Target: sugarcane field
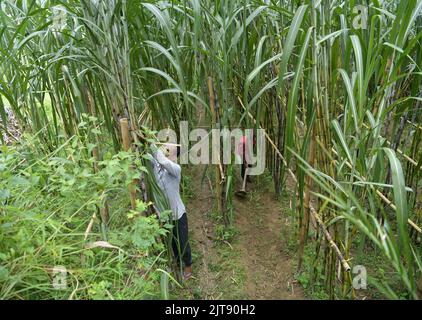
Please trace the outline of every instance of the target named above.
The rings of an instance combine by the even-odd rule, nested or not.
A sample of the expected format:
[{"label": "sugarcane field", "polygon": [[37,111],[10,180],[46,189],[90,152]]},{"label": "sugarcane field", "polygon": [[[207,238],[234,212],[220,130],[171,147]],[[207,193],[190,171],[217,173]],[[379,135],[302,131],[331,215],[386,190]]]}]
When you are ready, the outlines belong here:
[{"label": "sugarcane field", "polygon": [[[162,301],[153,311],[163,319],[252,317],[266,310],[257,300],[302,300],[304,307],[308,300],[422,300],[422,0],[79,0],[0,0],[0,300],[115,300]],[[187,301],[215,301],[213,305],[183,304]]]}]

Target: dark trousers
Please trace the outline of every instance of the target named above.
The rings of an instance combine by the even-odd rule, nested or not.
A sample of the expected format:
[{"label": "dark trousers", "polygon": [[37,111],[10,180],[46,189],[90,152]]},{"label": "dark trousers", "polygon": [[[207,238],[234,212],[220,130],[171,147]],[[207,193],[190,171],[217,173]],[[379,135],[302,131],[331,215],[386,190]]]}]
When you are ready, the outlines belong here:
[{"label": "dark trousers", "polygon": [[243,159],[243,161],[241,165],[241,177],[242,181],[243,181],[245,174],[247,166],[246,161],[245,163],[245,159]]},{"label": "dark trousers", "polygon": [[[243,161],[241,165],[241,178],[242,182],[245,176],[245,173],[247,168],[251,168],[253,166],[251,165],[246,162],[246,158],[243,158]],[[250,176],[247,176],[247,181],[249,182],[251,181]]]},{"label": "dark trousers", "polygon": [[191,249],[189,242],[188,233],[188,224],[187,215],[185,212],[179,220],[174,221],[173,233],[172,246],[175,257],[180,266],[180,260],[184,261],[184,265],[188,267],[192,264]]}]

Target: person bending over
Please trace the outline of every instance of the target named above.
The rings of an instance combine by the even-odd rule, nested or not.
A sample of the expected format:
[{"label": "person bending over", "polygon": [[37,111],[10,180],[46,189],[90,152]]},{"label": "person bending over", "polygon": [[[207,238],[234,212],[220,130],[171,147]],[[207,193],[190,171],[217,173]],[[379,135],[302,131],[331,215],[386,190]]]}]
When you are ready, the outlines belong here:
[{"label": "person bending over", "polygon": [[[251,140],[251,138],[246,136],[247,135],[243,135],[240,139],[239,143],[237,146],[236,151],[238,155],[242,159],[241,168],[241,180],[245,179],[246,169],[252,167],[251,161],[252,157],[252,150],[250,150],[250,146],[252,148],[256,146],[256,137],[254,134]],[[247,175],[246,180],[248,182],[252,182],[252,181],[249,175]]]}]

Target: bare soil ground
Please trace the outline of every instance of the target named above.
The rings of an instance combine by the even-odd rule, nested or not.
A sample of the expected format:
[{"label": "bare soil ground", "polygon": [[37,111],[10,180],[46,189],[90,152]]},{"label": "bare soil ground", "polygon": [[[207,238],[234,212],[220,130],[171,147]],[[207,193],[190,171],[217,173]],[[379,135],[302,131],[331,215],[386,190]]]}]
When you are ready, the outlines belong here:
[{"label": "bare soil ground", "polygon": [[234,229],[236,233],[231,242],[226,241],[217,235],[218,224],[215,219],[213,194],[210,189],[210,180],[204,173],[205,166],[195,166],[190,172],[191,187],[194,195],[187,203],[191,244],[193,248],[194,267],[193,278],[188,280],[177,297],[184,299],[305,299],[302,289],[294,280],[292,262],[283,246],[285,242],[281,240],[284,228],[289,228],[287,214],[282,207],[282,201],[275,200],[274,195],[260,178],[256,179],[249,185],[248,196],[244,199],[235,199],[235,216]]}]

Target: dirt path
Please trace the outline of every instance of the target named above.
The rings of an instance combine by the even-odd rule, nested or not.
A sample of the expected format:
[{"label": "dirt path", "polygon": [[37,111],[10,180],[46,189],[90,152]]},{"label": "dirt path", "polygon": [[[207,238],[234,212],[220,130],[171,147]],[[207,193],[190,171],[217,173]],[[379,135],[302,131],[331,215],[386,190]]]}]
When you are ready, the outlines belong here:
[{"label": "dirt path", "polygon": [[213,202],[210,179],[204,174],[205,166],[194,166],[189,174],[193,196],[187,203],[194,262],[194,278],[186,285],[187,289],[181,298],[190,299],[304,299],[303,291],[294,280],[291,259],[283,248],[283,241],[281,240],[282,228],[288,228],[280,201],[275,200],[262,178],[256,179],[250,188],[248,197],[241,200],[235,198],[235,226],[236,234],[231,242],[217,240],[219,234],[216,229],[215,214],[213,218]]}]

